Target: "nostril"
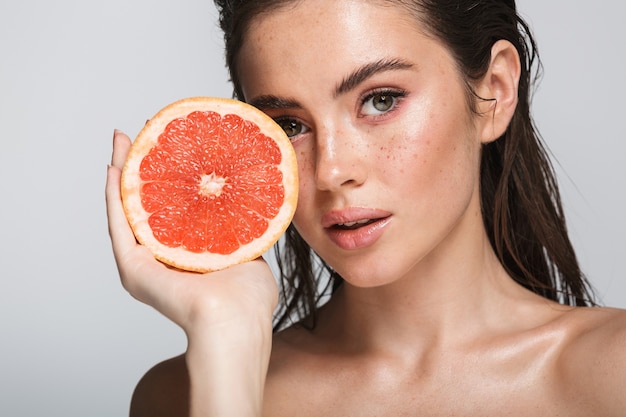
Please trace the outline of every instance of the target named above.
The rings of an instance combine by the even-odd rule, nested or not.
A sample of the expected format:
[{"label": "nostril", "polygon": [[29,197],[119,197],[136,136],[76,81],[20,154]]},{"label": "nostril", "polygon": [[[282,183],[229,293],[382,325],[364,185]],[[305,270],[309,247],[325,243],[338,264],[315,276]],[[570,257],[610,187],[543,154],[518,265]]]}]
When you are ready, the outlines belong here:
[{"label": "nostril", "polygon": [[367,166],[366,161],[363,157],[363,153],[358,151],[363,147],[356,146],[361,139],[357,133],[348,134],[344,131],[341,135],[327,126],[322,132],[318,130],[316,137],[315,161],[317,186],[319,190],[334,191],[342,187],[359,186],[367,177]]}]

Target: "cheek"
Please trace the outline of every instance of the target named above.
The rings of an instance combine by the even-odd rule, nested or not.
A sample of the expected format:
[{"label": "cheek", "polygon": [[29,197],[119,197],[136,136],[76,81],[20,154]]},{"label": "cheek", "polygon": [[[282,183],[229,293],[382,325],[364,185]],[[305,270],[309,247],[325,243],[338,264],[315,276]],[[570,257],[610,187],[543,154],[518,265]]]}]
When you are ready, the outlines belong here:
[{"label": "cheek", "polygon": [[480,144],[474,132],[464,120],[459,121],[453,117],[440,117],[447,114],[452,116],[464,113],[446,112],[442,110],[438,114],[434,112],[420,120],[405,125],[403,131],[396,131],[392,140],[381,155],[384,160],[380,161],[387,176],[382,178],[390,187],[393,183],[406,185],[408,191],[428,194],[432,197],[440,196],[446,198],[456,192],[462,193],[474,186],[479,170],[479,154]]},{"label": "cheek", "polygon": [[315,192],[314,175],[314,163],[313,158],[309,150],[301,149],[296,149],[296,154],[298,167],[299,181],[299,188],[298,203],[295,215],[293,221],[296,225],[300,223],[300,219],[306,216],[306,209],[311,207]]}]

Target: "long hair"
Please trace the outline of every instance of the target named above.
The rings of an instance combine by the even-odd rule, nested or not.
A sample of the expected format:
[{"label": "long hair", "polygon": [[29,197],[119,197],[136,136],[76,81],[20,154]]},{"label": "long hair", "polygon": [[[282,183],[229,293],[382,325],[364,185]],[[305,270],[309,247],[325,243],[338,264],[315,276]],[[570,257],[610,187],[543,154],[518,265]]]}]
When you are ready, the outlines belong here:
[{"label": "long hair", "polygon": [[[501,263],[510,276],[522,286],[548,299],[570,306],[595,306],[593,290],[581,270],[568,234],[556,176],[545,147],[533,121],[530,110],[531,91],[541,72],[541,65],[535,41],[529,27],[517,12],[514,0],[379,0],[385,4],[404,8],[414,16],[428,34],[442,41],[452,53],[466,82],[469,107],[475,111],[477,100],[490,99],[477,97],[472,90],[473,83],[483,77],[489,67],[492,45],[502,39],[512,42],[520,55],[521,71],[518,90],[518,104],[509,126],[500,138],[483,146],[480,177],[481,204],[484,224],[492,246]],[[292,225],[276,249],[281,278],[281,308],[276,312],[275,329],[281,328],[295,320],[311,327],[315,325],[317,307],[324,296],[329,296],[342,282],[341,277],[316,255]],[[220,24],[224,33],[227,63],[236,98],[244,99],[238,77],[237,55],[245,39],[246,31],[251,21],[262,14],[286,7],[303,0],[214,0],[220,12]]]}]

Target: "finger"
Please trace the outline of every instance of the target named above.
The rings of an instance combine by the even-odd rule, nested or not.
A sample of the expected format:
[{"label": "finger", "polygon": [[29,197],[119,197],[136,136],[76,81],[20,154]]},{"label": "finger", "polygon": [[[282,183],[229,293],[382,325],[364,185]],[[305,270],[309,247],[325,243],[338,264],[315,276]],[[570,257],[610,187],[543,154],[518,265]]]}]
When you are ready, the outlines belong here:
[{"label": "finger", "polygon": [[107,214],[109,231],[115,256],[118,259],[127,251],[133,248],[136,244],[135,238],[126,218],[121,200],[120,187],[121,170],[114,166],[109,166],[107,172],[107,178],[105,191]]},{"label": "finger", "polygon": [[112,165],[121,169],[124,165],[129,151],[131,146],[131,142],[129,137],[125,134],[118,130],[114,130],[113,146],[113,150],[111,163]]},{"label": "finger", "polygon": [[123,286],[132,296],[141,301],[150,304],[153,296],[149,295],[146,289],[147,283],[143,282],[146,277],[154,275],[150,270],[157,262],[149,251],[138,244],[126,217],[121,199],[120,186],[121,170],[114,166],[109,166],[107,172],[107,180],[105,193],[109,233],[111,240],[113,252]]}]

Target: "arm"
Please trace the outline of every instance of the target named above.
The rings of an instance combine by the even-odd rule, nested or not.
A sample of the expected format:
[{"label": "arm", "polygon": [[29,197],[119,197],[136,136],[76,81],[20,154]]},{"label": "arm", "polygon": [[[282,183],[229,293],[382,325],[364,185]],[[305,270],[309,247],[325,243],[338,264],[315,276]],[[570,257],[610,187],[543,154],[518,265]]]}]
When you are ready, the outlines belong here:
[{"label": "arm", "polygon": [[272,328],[272,314],[277,302],[276,283],[267,265],[261,260],[246,263],[226,270],[204,275],[174,270],[158,262],[147,249],[137,243],[125,217],[120,196],[120,182],[121,170],[130,146],[130,139],[117,131],[114,140],[112,163],[107,172],[106,194],[109,229],[114,254],[123,286],[135,298],[153,307],[181,327],[186,333],[188,340],[187,362],[190,378],[191,416],[256,416],[261,414],[263,391],[271,347]]}]

